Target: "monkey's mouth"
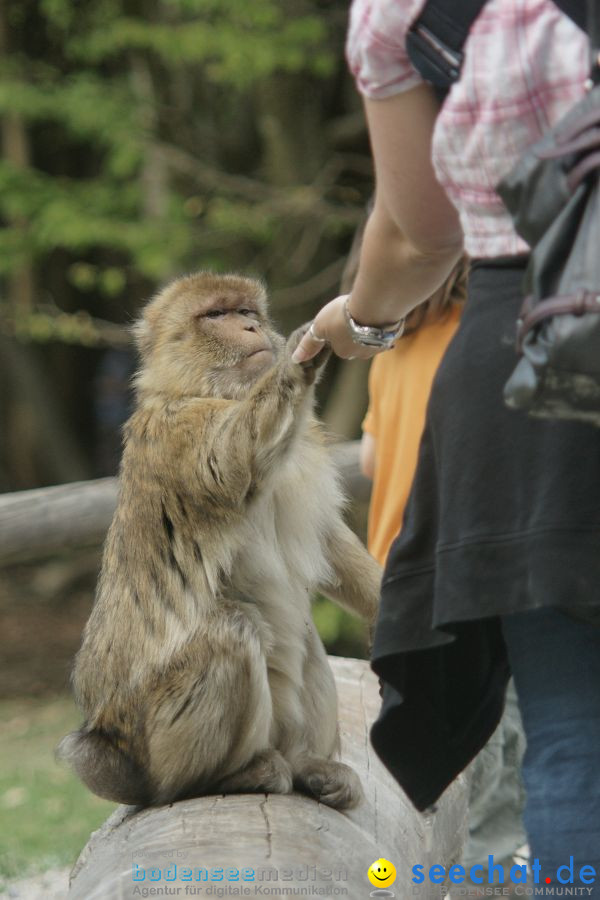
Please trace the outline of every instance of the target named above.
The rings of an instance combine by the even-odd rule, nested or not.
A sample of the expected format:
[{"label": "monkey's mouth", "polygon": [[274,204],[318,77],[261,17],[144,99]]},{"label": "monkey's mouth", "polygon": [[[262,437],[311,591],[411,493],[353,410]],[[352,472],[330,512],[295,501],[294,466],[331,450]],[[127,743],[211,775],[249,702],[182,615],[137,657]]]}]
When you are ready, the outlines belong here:
[{"label": "monkey's mouth", "polygon": [[266,352],[273,353],[273,348],[269,345],[257,349],[248,354],[248,358],[252,357],[260,353]]}]

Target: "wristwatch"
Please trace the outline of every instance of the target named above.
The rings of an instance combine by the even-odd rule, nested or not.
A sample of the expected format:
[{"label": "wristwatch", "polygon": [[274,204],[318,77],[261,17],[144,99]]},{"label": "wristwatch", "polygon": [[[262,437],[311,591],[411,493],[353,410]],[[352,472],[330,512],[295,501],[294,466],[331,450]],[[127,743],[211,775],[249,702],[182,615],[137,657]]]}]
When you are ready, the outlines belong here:
[{"label": "wristwatch", "polygon": [[383,326],[372,326],[359,324],[351,315],[348,306],[349,296],[344,303],[344,312],[349,331],[352,338],[353,342],[362,346],[371,347],[382,349],[390,349],[398,338],[402,335],[405,325],[405,319],[403,318],[395,323]]}]

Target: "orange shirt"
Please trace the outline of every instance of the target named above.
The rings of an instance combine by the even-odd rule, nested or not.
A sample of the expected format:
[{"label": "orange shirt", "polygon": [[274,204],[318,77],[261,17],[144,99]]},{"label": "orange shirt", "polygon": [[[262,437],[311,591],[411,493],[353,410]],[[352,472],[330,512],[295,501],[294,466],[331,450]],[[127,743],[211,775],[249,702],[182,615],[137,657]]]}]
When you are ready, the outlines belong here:
[{"label": "orange shirt", "polygon": [[375,469],[369,514],[368,547],[373,556],[383,565],[391,543],[400,530],[416,467],[420,442],[424,426],[426,409],[433,379],[443,355],[459,323],[461,307],[455,304],[442,320],[421,326],[415,333],[399,341],[395,348],[375,357],[371,366],[369,378],[369,408],[363,423],[363,430],[374,436],[376,443]]}]

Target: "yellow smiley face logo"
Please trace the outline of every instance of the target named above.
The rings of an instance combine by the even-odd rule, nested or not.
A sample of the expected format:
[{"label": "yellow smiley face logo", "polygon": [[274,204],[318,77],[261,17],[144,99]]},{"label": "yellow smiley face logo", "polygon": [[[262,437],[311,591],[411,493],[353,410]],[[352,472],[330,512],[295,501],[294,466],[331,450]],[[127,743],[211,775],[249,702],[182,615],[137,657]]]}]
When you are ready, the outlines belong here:
[{"label": "yellow smiley face logo", "polygon": [[381,858],[371,864],[368,870],[368,877],[371,884],[377,887],[388,887],[396,880],[396,870],[393,864],[388,860]]}]

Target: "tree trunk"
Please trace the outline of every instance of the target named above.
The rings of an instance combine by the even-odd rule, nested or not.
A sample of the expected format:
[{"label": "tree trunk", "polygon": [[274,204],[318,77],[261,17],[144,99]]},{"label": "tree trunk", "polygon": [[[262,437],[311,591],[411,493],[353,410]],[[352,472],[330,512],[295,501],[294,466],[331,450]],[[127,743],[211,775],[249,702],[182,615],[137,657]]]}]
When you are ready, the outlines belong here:
[{"label": "tree trunk", "polygon": [[73,436],[55,395],[54,388],[39,363],[32,348],[0,335],[0,378],[3,388],[0,404],[0,423],[3,434],[3,442],[0,454],[0,471],[8,481],[0,485],[0,490],[23,488],[42,483],[59,483],[86,478],[90,473],[79,446]]}]

